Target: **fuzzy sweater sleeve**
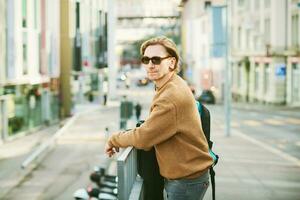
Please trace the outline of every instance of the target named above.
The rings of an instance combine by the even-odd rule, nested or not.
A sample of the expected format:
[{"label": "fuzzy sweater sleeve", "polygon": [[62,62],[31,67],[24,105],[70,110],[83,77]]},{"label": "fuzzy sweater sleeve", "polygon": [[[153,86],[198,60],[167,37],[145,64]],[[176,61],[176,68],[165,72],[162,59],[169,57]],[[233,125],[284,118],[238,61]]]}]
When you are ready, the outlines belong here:
[{"label": "fuzzy sweater sleeve", "polygon": [[139,127],[125,132],[121,132],[110,137],[109,141],[113,146],[120,147],[124,147],[133,146],[139,149],[148,149],[155,145],[160,143],[168,139],[177,133],[177,117],[176,108],[174,104],[170,100],[166,99],[159,99],[153,103],[153,108],[148,119]]}]

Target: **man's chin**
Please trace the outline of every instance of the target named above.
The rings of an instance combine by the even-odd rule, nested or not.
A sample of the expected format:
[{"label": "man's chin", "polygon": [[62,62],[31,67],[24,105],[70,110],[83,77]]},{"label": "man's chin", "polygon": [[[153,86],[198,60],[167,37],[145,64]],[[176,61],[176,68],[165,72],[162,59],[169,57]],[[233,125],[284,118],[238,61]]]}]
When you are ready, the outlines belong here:
[{"label": "man's chin", "polygon": [[157,77],[153,76],[148,76],[148,78],[150,81],[154,81],[157,80]]}]

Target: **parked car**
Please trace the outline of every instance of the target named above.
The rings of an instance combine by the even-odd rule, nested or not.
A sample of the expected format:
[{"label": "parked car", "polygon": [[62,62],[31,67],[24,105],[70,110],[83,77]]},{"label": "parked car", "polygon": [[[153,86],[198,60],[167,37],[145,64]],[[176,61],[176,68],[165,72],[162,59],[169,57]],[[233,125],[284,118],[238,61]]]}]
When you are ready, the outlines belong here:
[{"label": "parked car", "polygon": [[147,78],[140,79],[138,80],[137,85],[140,86],[144,86],[148,85],[149,81],[150,80],[146,77]]},{"label": "parked car", "polygon": [[215,97],[212,91],[210,90],[203,90],[201,94],[197,99],[199,101],[203,103],[211,104],[215,104]]}]

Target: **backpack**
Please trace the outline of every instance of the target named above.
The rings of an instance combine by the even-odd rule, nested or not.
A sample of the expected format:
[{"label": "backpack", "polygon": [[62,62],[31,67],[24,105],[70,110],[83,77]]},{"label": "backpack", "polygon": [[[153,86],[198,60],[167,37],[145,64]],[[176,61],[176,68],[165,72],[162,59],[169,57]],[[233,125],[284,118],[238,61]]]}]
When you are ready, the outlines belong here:
[{"label": "backpack", "polygon": [[210,168],[209,171],[211,179],[212,189],[212,199],[215,200],[215,172],[213,168],[217,163],[219,158],[219,156],[212,151],[213,143],[210,139],[210,113],[208,109],[202,104],[198,101],[196,101],[196,102],[200,117],[203,131],[205,136],[208,143],[210,156],[213,158],[213,164]]}]

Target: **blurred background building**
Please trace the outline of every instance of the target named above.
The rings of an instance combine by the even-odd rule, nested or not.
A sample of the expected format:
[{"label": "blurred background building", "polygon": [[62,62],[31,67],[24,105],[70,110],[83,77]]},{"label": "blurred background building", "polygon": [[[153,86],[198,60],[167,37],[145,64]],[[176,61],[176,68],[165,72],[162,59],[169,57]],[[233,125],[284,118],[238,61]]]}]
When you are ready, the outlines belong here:
[{"label": "blurred background building", "polygon": [[100,80],[106,78],[107,58],[107,4],[105,0],[88,0],[82,1],[60,0],[0,0],[0,7],[0,87],[1,113],[0,121],[1,139],[33,131],[46,125],[57,122],[60,118],[71,115],[75,103],[83,96],[92,102],[95,96],[99,95]]},{"label": "blurred background building", "polygon": [[233,83],[232,87],[233,97],[237,100],[256,102],[299,105],[299,89],[300,85],[299,78],[299,58],[300,54],[299,47],[300,42],[299,27],[299,18],[300,8],[297,6],[299,1],[284,0],[244,1],[233,1],[231,7],[231,16],[232,22],[231,26],[232,34],[232,40],[231,44],[232,50],[232,77]]},{"label": "blurred background building", "polygon": [[229,0],[225,1],[217,0],[186,0],[181,1],[182,13],[182,40],[184,48],[183,56],[187,66],[187,77],[195,84],[197,88],[206,89],[210,89],[214,92],[218,99],[222,99],[222,94],[224,82],[223,78],[225,66],[226,30],[226,3],[228,4],[229,44],[230,53],[229,58],[232,71],[231,75],[232,85],[232,96],[235,101],[268,103],[269,104],[286,104],[295,106],[300,105],[299,98],[299,59],[300,55],[299,46],[300,42],[299,25],[300,6],[298,0],[277,0],[273,1],[269,0]]},{"label": "blurred background building", "polygon": [[118,20],[116,37],[118,53],[120,60],[120,69],[125,69],[129,67],[137,68],[141,68],[139,49],[142,42],[148,38],[160,35],[165,35],[172,38],[180,46],[180,25],[178,5],[178,1],[174,0],[166,0],[162,1],[158,0],[153,0],[149,1],[145,0],[120,0],[116,2]]},{"label": "blurred background building", "polygon": [[182,32],[183,58],[186,71],[186,79],[193,84],[194,84],[197,89],[196,93],[198,93],[202,90],[212,90],[218,99],[222,99],[223,95],[224,73],[225,62],[226,38],[225,32],[226,30],[225,13],[226,9],[224,5],[225,1],[203,1],[192,0],[188,1],[182,1],[180,5],[182,12]]}]

